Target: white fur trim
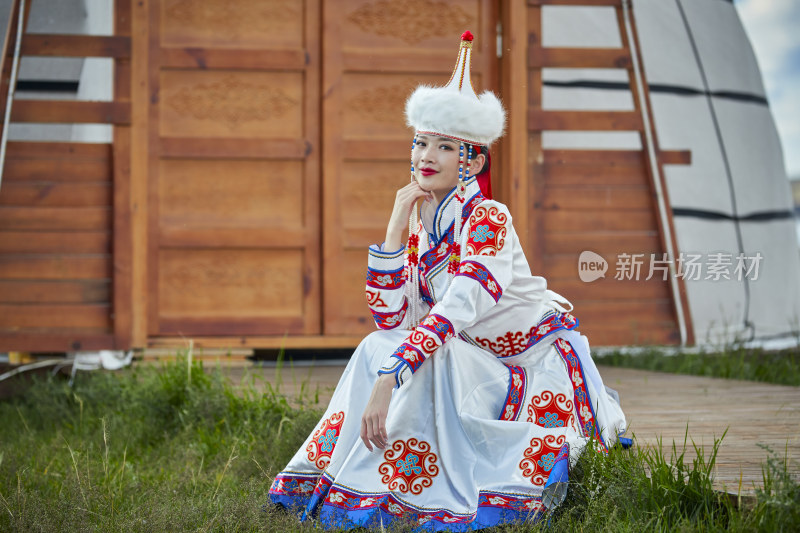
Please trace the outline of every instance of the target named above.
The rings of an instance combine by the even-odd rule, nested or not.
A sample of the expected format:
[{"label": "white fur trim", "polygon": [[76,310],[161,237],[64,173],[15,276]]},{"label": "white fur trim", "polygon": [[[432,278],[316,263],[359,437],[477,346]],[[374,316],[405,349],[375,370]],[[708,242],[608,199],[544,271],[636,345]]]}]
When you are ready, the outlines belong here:
[{"label": "white fur trim", "polygon": [[505,125],[506,113],[499,99],[489,90],[477,97],[444,87],[433,87],[422,85],[413,92],[406,102],[406,119],[408,125],[418,131],[430,131],[465,139],[475,144],[489,145],[502,135]]}]

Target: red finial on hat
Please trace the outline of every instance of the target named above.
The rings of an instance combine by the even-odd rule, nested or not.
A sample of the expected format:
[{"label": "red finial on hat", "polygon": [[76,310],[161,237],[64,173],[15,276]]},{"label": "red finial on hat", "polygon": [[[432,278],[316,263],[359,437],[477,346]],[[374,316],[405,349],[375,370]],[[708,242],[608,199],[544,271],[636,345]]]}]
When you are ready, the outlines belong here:
[{"label": "red finial on hat", "polygon": [[473,34],[468,30],[462,34],[461,39],[463,41],[473,41]]}]

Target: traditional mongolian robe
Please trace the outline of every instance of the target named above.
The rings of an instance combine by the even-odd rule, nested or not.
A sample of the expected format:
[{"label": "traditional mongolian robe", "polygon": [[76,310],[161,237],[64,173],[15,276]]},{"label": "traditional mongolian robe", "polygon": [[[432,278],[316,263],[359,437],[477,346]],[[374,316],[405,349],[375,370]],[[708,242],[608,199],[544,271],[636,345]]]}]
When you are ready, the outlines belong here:
[{"label": "traditional mongolian robe", "polygon": [[[270,488],[271,500],[318,520],[323,527],[386,526],[397,520],[417,523],[422,530],[468,531],[512,521],[534,519],[563,500],[568,471],[591,436],[604,449],[614,444],[627,425],[614,394],[606,389],[591,358],[586,337],[579,335],[571,304],[547,288],[545,278],[532,275],[505,205],[483,197],[474,177],[467,182],[466,203],[459,203],[454,191],[437,206],[427,200],[421,207],[418,240],[420,325],[409,330],[409,306],[414,302],[404,267],[410,254],[373,245],[369,250],[366,296],[379,330],[365,338],[351,358],[320,422]],[[360,439],[361,417],[379,373],[392,373],[397,381],[387,416],[388,448],[370,452]],[[460,263],[451,265],[455,216],[461,216]]]}]

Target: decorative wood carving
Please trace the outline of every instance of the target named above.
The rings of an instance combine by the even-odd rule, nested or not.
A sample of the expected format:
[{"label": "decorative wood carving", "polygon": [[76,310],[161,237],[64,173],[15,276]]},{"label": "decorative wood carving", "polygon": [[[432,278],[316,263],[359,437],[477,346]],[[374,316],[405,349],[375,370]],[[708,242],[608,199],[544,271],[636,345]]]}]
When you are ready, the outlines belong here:
[{"label": "decorative wood carving", "polygon": [[[401,2],[381,0],[377,2],[364,4],[349,15],[347,19],[364,31],[384,37],[392,37],[400,39],[409,44],[433,37],[451,37],[459,34],[476,22],[475,17],[459,6],[447,1],[425,0],[408,0]],[[435,21],[426,16],[420,16],[425,13],[446,13],[446,16],[437,16]]]},{"label": "decorative wood carving", "polygon": [[181,25],[193,27],[214,27],[219,34],[237,34],[244,28],[266,32],[279,28],[292,21],[298,20],[302,18],[303,3],[292,0],[277,0],[252,2],[231,0],[226,2],[199,2],[195,0],[176,0],[169,3],[164,9],[166,18],[178,21]]},{"label": "decorative wood carving", "polygon": [[403,86],[390,86],[386,87],[378,87],[361,91],[348,98],[346,105],[347,111],[375,121],[393,124],[403,120],[403,111],[406,98],[411,92],[410,88]]},{"label": "decorative wood carving", "polygon": [[188,115],[199,120],[212,120],[226,122],[232,127],[241,122],[272,120],[285,116],[287,112],[299,105],[298,101],[279,88],[263,84],[254,84],[230,76],[215,82],[198,84],[191,87],[183,87],[167,96],[164,104],[180,115]]}]

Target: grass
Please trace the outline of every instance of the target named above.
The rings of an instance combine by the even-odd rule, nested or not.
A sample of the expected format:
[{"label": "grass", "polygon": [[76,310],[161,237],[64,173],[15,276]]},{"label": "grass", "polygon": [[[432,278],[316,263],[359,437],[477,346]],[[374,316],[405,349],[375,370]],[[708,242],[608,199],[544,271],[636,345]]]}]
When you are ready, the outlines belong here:
[{"label": "grass", "polygon": [[[199,363],[184,360],[159,367],[144,367],[113,373],[81,374],[72,388],[58,379],[38,382],[24,396],[0,405],[0,531],[315,531],[313,526],[272,510],[262,510],[272,477],[285,465],[318,420],[322,406],[299,399],[288,400],[270,387],[263,395],[250,386],[235,390],[218,371],[205,371]],[[794,466],[771,451],[764,465],[764,487],[747,506],[712,490],[711,477],[719,441],[709,450],[695,450],[697,458],[685,459],[692,443],[612,451],[607,457],[590,450],[584,453],[571,474],[571,488],[564,504],[539,524],[515,524],[494,529],[503,532],[556,531],[800,531],[800,489],[789,473]]]},{"label": "grass", "polygon": [[636,353],[613,352],[600,355],[592,355],[598,365],[604,365],[692,375],[766,382],[776,384],[800,386],[800,349],[777,351],[767,351],[760,348],[749,348],[737,345],[726,348],[718,352],[687,352],[683,351],[673,354],[668,354],[654,349]]}]

